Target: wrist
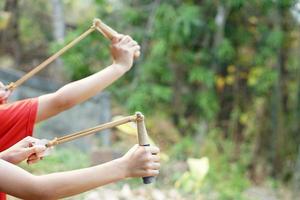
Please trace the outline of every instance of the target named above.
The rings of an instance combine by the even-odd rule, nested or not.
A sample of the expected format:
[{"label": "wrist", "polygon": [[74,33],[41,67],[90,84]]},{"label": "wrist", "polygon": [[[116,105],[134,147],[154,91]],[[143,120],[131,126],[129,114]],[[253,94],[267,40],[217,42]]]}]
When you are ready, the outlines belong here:
[{"label": "wrist", "polygon": [[5,151],[1,152],[0,153],[0,159],[4,160],[8,162],[10,162],[9,159],[9,157],[7,156]]},{"label": "wrist", "polygon": [[123,179],[125,179],[130,177],[130,173],[129,173],[130,171],[128,166],[128,162],[129,163],[127,159],[123,157],[116,159],[116,161],[119,167],[120,167],[121,177]]},{"label": "wrist", "polygon": [[122,75],[121,76],[127,72],[128,71],[126,67],[123,65],[118,63],[114,63],[111,65],[111,69],[112,67],[116,73],[117,71],[118,75]]}]

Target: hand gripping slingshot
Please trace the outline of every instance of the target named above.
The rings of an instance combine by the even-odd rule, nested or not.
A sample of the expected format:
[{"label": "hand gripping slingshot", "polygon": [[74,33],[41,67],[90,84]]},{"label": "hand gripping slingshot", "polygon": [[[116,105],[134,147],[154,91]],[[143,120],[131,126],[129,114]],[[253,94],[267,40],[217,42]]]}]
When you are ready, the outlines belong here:
[{"label": "hand gripping slingshot", "polygon": [[[111,128],[127,123],[132,122],[136,122],[137,128],[138,137],[138,141],[140,146],[150,146],[149,142],[148,141],[148,136],[147,131],[145,125],[144,115],[140,112],[136,112],[136,114],[131,116],[124,117],[120,119],[110,122],[103,124],[87,129],[77,132],[63,136],[64,137],[55,138],[47,143],[45,147],[51,147],[60,144],[68,142],[79,138],[82,137],[96,133],[96,132]],[[143,183],[145,184],[149,184],[153,182],[154,181],[154,177],[143,177]]]},{"label": "hand gripping slingshot", "polygon": [[[15,82],[13,82],[6,86],[6,90],[14,91],[14,90],[40,71],[79,42],[86,37],[91,33],[96,30],[103,34],[103,36],[110,40],[114,38],[119,36],[119,33],[114,30],[104,23],[99,19],[94,19],[91,27],[86,31],[69,43],[64,47],[37,66],[32,70]],[[55,138],[47,143],[45,147],[51,147],[60,144],[82,137],[86,136],[105,129],[111,128],[130,122],[136,122],[137,127],[138,139],[140,146],[149,146],[147,131],[145,126],[144,117],[139,111],[135,115],[124,117],[124,118],[107,123],[94,127],[81,131],[58,138]],[[154,177],[143,177],[144,184],[149,184],[154,181]],[[138,58],[140,56],[140,52],[138,51],[134,53],[134,58]]]}]

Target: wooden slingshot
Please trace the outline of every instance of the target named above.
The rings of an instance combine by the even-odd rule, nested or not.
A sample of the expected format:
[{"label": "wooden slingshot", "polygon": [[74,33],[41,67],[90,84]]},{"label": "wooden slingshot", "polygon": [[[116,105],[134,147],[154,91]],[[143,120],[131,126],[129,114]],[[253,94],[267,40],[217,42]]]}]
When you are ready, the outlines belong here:
[{"label": "wooden slingshot", "polygon": [[[87,129],[74,133],[63,136],[64,137],[55,138],[47,143],[45,147],[51,147],[60,144],[68,142],[82,137],[96,133],[96,132],[111,128],[127,123],[132,122],[136,122],[137,128],[138,137],[138,141],[140,146],[150,146],[149,142],[148,141],[148,136],[147,131],[145,125],[144,115],[140,112],[136,112],[136,114],[131,116],[124,117],[120,119],[110,122],[103,124]],[[153,182],[154,181],[154,177],[143,177],[143,183],[145,184],[149,184]]]},{"label": "wooden slingshot", "polygon": [[[34,68],[33,69],[18,80],[9,84],[6,86],[6,90],[10,90],[12,91],[16,88],[18,87],[37,73],[43,69],[64,53],[91,33],[96,30],[103,34],[103,36],[110,40],[114,38],[119,36],[118,32],[114,30],[99,19],[97,19],[97,18],[93,20],[93,24],[92,25],[89,29],[73,40],[57,52],[51,56],[43,62]],[[134,55],[135,58],[139,58],[140,52],[136,51]]]}]

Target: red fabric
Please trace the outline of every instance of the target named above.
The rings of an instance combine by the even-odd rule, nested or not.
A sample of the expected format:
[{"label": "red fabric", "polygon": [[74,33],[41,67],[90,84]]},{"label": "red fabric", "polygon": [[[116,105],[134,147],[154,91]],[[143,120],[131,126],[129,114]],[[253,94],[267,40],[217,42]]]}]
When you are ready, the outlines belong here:
[{"label": "red fabric", "polygon": [[31,136],[32,134],[35,121],[37,112],[38,102],[38,98],[30,99],[20,101],[13,103],[0,105],[0,152],[10,147],[14,144],[27,136]]},{"label": "red fabric", "polygon": [[6,200],[6,194],[5,193],[1,193],[0,191],[0,200]]},{"label": "red fabric", "polygon": [[[31,136],[33,131],[34,125],[36,119],[38,104],[38,98],[28,99],[12,103],[0,105],[0,152],[10,147],[22,139],[28,136]],[[0,193],[0,200],[6,200],[6,196],[4,193]]]}]

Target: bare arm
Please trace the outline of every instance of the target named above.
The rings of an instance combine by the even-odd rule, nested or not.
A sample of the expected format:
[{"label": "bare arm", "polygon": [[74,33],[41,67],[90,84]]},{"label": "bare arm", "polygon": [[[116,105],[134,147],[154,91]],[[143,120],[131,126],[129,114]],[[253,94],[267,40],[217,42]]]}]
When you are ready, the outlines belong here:
[{"label": "bare arm", "polygon": [[49,94],[45,95],[39,97],[39,104],[37,117],[36,122],[39,122],[51,117],[78,104],[85,101],[90,98],[94,96],[116,80],[124,74],[122,72],[118,71],[117,66],[113,64],[99,72],[86,78],[68,84],[63,87],[54,93]]},{"label": "bare arm", "polygon": [[114,39],[111,51],[112,51],[113,60],[114,60],[113,64],[107,67],[101,71],[95,74],[88,77],[72,83],[68,84],[60,89],[54,93],[49,94],[39,97],[39,105],[37,117],[36,122],[40,122],[74,106],[94,96],[108,86],[121,77],[124,73],[130,69],[133,63],[134,53],[140,49],[137,43],[128,36],[123,36],[118,39]]},{"label": "bare arm", "polygon": [[6,172],[0,174],[1,185],[0,189],[14,196],[24,199],[55,199],[62,198],[74,195],[97,187],[103,185],[123,179],[125,176],[122,163],[120,160],[115,160],[104,164],[89,168],[84,169],[52,174],[41,176],[35,176],[14,165],[8,163],[4,161],[0,161],[0,172]]},{"label": "bare arm", "polygon": [[0,191],[3,191],[11,195],[24,199],[56,199],[70,196],[81,193],[94,188],[130,177],[154,176],[158,175],[159,163],[159,157],[156,155],[152,155],[152,153],[158,153],[158,149],[154,147],[148,148],[134,146],[124,157],[93,167],[66,172],[57,173],[41,176],[35,176],[14,165],[0,159]]}]

